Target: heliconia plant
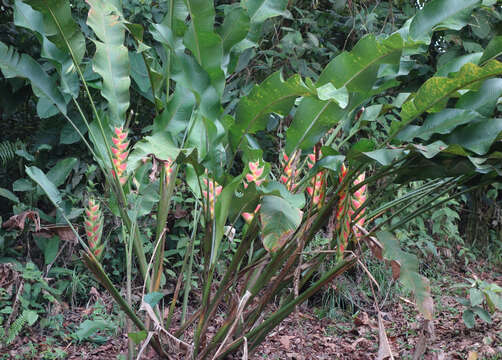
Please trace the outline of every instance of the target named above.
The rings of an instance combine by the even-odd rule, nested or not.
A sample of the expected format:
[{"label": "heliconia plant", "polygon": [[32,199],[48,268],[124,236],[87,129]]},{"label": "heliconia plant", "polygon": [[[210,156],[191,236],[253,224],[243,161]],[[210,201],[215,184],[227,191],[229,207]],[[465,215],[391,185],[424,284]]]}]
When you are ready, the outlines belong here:
[{"label": "heliconia plant", "polygon": [[88,241],[88,245],[94,256],[99,260],[103,255],[104,245],[105,244],[101,242],[103,229],[103,216],[100,207],[99,203],[94,200],[91,197],[88,201],[87,206],[85,210],[85,219],[84,224],[86,236]]},{"label": "heliconia plant", "polygon": [[[315,81],[296,75],[285,80],[280,72],[271,75],[238,101],[235,111],[223,101],[225,86],[245,48],[256,43],[256,31],[266,19],[287,14],[288,2],[271,0],[273,7],[254,0],[236,3],[217,15],[213,0],[168,0],[170,11],[162,22],[145,29],[125,20],[118,1],[88,0],[87,39],[72,17],[69,2],[61,0],[47,1],[27,0],[14,2],[22,18],[33,17],[41,21],[20,23],[46,45],[59,51],[57,56],[45,51],[44,65],[0,42],[0,68],[5,76],[28,79],[38,96],[55,108],[78,132],[102,171],[106,184],[103,200],[119,219],[121,235],[127,254],[126,298],[121,293],[93,252],[82,252],[84,263],[119,305],[138,331],[129,331],[134,340],[147,341],[163,359],[183,347],[186,359],[221,359],[242,349],[252,352],[285,317],[360,259],[359,247],[330,262],[325,262],[335,251],[344,251],[353,236],[383,261],[399,263],[405,275],[399,279],[415,295],[418,308],[426,319],[432,319],[432,297],[415,263],[401,249],[390,231],[444,201],[450,192],[455,197],[493,180],[500,169],[497,155],[489,152],[502,131],[502,121],[493,115],[501,88],[497,81],[502,74],[502,64],[493,58],[500,53],[492,49],[466,62],[456,62],[448,68],[448,77],[434,76],[401,100],[385,107],[400,112],[382,143],[361,136],[364,116],[353,116],[390,87],[396,94],[414,56],[428,49],[433,29],[458,28],[459,24],[433,12],[438,3],[463,11],[478,5],[473,1],[431,0],[400,30],[388,36],[366,35],[349,51],[343,51],[324,68]],[[165,293],[160,281],[170,275],[164,271],[167,222],[173,192],[178,180],[191,189],[182,196],[195,196],[193,230],[164,322],[162,303],[151,301]],[[285,144],[279,178],[276,182],[261,158],[239,163],[249,152],[258,153],[256,134],[267,129],[270,114],[291,118],[285,136],[278,143]],[[129,151],[126,112],[130,106],[131,77],[158,116]],[[402,183],[426,179],[424,185],[373,210],[369,205],[380,193],[373,190],[381,179]],[[40,168],[28,167],[25,172],[38,184],[64,217],[63,196]],[[327,246],[306,261],[303,251],[329,223],[334,218],[335,234]],[[247,224],[235,250],[223,251],[221,245],[226,226],[233,226],[243,213]],[[317,158],[306,178],[299,179],[300,154],[311,151],[318,143],[324,143],[322,160]],[[102,229],[95,201],[88,204],[89,249]],[[424,196],[431,200],[415,213],[389,225],[402,208]],[[132,293],[132,267],[137,264],[144,285],[140,303],[134,303]],[[84,72],[84,66],[101,81],[98,91],[107,104],[99,104]],[[193,262],[201,261],[201,291],[191,292]],[[149,239],[140,219],[148,217],[157,219],[154,233]],[[88,128],[84,134],[68,114],[70,108],[78,113]],[[154,165],[144,158],[164,162],[158,177],[147,178]],[[189,296],[198,296],[198,306],[192,314],[187,314]],[[174,308],[182,302],[182,322],[173,321]],[[304,185],[314,205],[306,212]],[[352,129],[326,136],[330,129],[341,129],[353,125]],[[384,212],[388,217],[376,225],[372,220]],[[283,301],[271,311],[268,305],[280,297]],[[483,134],[483,141],[473,141],[471,134]],[[95,46],[94,55],[84,47],[92,42]],[[151,261],[146,260],[147,249],[154,249]],[[135,47],[125,45],[127,32]],[[325,263],[333,265],[320,274],[319,269]],[[87,246],[74,228],[74,232],[85,250]],[[48,64],[54,65],[50,75],[46,71]],[[125,185],[130,178],[134,188]],[[87,99],[89,107],[79,105]],[[131,342],[130,359],[135,348]],[[79,85],[69,90],[67,84]],[[203,251],[196,252],[197,242]]]}]

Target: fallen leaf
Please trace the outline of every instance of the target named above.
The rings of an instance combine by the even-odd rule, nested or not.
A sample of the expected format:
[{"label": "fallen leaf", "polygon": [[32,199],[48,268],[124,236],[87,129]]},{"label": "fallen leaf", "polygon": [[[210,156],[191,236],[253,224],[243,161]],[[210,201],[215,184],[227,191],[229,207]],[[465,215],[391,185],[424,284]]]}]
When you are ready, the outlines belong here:
[{"label": "fallen leaf", "polygon": [[24,230],[25,223],[27,219],[31,219],[34,223],[36,232],[40,230],[40,219],[38,213],[34,211],[25,211],[11,217],[6,221],[2,225],[2,227],[11,230],[15,229]]}]

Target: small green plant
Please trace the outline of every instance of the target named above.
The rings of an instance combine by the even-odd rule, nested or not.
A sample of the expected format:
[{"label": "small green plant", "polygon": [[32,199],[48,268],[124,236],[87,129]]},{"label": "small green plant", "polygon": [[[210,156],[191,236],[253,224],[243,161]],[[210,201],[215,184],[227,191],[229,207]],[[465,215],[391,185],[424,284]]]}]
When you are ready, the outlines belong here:
[{"label": "small green plant", "polygon": [[489,283],[475,277],[466,279],[470,283],[457,284],[453,286],[456,288],[461,288],[466,289],[469,298],[457,298],[458,302],[466,307],[463,313],[462,317],[465,324],[469,329],[475,326],[475,318],[476,314],[482,321],[489,323],[493,322],[491,316],[496,310],[502,311],[502,287],[501,287],[494,283]]}]

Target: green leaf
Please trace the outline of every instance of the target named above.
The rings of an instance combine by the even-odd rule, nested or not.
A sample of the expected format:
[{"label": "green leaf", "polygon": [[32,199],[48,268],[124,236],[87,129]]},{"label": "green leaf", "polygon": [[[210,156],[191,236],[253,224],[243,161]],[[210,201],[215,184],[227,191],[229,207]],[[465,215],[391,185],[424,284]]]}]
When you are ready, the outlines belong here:
[{"label": "green leaf", "polygon": [[497,57],[502,54],[502,36],[496,36],[491,39],[486,48],[480,60],[479,59],[479,64],[483,64],[488,61]]},{"label": "green leaf", "polygon": [[152,308],[156,306],[164,296],[165,295],[159,292],[153,292],[145,295],[143,300],[151,306]]},{"label": "green leaf", "polygon": [[365,108],[363,113],[361,116],[361,120],[364,121],[375,121],[379,115],[382,109],[383,105],[382,104],[378,104],[376,105],[372,105]]},{"label": "green leaf", "polygon": [[247,10],[250,17],[252,23],[260,23],[270,18],[278,16],[289,16],[289,12],[287,10],[288,0],[242,0],[241,4]]},{"label": "green leaf", "polygon": [[502,74],[502,64],[495,60],[491,60],[485,66],[481,67],[471,63],[464,65],[459,72],[452,74],[451,77],[433,77],[426,81],[420,88],[413,98],[404,103],[400,115],[402,121],[393,123],[393,136],[402,128],[425,112],[432,110],[439,105],[444,103],[459,90],[466,88],[486,79]]},{"label": "green leaf", "polygon": [[188,31],[185,33],[184,42],[186,46],[190,50],[197,61],[201,66],[209,75],[212,84],[221,96],[223,92],[225,77],[221,67],[222,63],[223,51],[222,39],[213,31],[215,13],[213,0],[185,0],[190,16],[191,21]]},{"label": "green leaf", "polygon": [[128,337],[137,345],[147,338],[148,332],[145,330],[141,330],[143,331],[128,333]]},{"label": "green leaf", "polygon": [[44,30],[37,30],[41,33],[45,33],[49,40],[65,53],[72,53],[77,64],[81,63],[86,50],[85,43],[85,38],[71,15],[70,3],[65,0],[25,0],[31,7],[43,14]]},{"label": "green leaf", "polygon": [[462,318],[467,328],[473,328],[475,325],[475,320],[474,315],[475,315],[473,311],[469,309],[466,309],[463,313]]},{"label": "green leaf", "polygon": [[76,337],[81,341],[89,338],[98,331],[100,331],[113,328],[113,324],[109,323],[108,321],[102,320],[86,320],[78,326],[79,327],[75,333]]},{"label": "green leaf", "polygon": [[35,188],[32,181],[29,180],[24,178],[23,178],[16,180],[13,184],[13,191],[18,192],[31,191]]},{"label": "green leaf", "polygon": [[57,188],[38,167],[33,166],[31,167],[25,167],[26,172],[30,178],[36,182],[44,191],[49,198],[56,206],[61,207],[62,198]]},{"label": "green leaf", "polygon": [[502,94],[502,79],[498,78],[485,80],[478,90],[472,90],[462,95],[458,100],[455,106],[456,108],[469,109],[476,111],[482,115],[488,117],[492,116],[499,98]]},{"label": "green leaf", "polygon": [[334,101],[323,101],[309,96],[302,99],[296,111],[292,122],[286,133],[286,145],[285,150],[287,154],[290,154],[297,148],[304,150],[310,149],[325,135],[327,131],[338,123],[346,113]]},{"label": "green leaf", "polygon": [[487,153],[494,142],[502,131],[502,118],[498,119],[482,119],[479,121],[457,129],[450,135],[444,139],[444,142],[450,145],[458,144],[465,148],[474,152],[479,155],[483,155]]},{"label": "green leaf", "polygon": [[51,168],[47,174],[48,179],[57,187],[61,185],[65,182],[74,166],[78,160],[77,158],[65,158],[67,159],[59,160],[53,168]]},{"label": "green leaf", "polygon": [[478,52],[478,53],[469,54],[461,56],[456,56],[450,61],[439,67],[437,71],[434,76],[447,76],[451,73],[458,72],[465,64],[469,63],[478,64],[482,54]]},{"label": "green leaf", "polygon": [[35,235],[35,239],[37,244],[42,251],[44,255],[44,265],[48,265],[56,258],[59,248],[60,239],[57,235],[50,238],[36,237]]},{"label": "green leaf", "polygon": [[22,316],[25,318],[28,325],[28,326],[32,326],[37,320],[39,316],[35,311],[31,310],[24,310]]},{"label": "green leaf", "polygon": [[146,136],[140,141],[135,144],[133,150],[129,156],[128,161],[128,171],[131,172],[142,164],[142,159],[151,155],[152,153],[157,159],[164,160],[168,160],[175,161],[180,153],[180,149],[174,145],[172,141],[165,132],[158,132],[151,136]]},{"label": "green leaf", "polygon": [[413,39],[419,39],[423,38],[424,34],[428,34],[436,28],[445,28],[459,30],[468,23],[472,12],[472,7],[479,4],[480,0],[464,0],[460,1],[456,0],[431,0],[426,3],[421,11],[418,12],[413,19],[410,25],[409,35]]},{"label": "green leaf", "polygon": [[102,96],[108,101],[108,106],[111,122],[114,126],[121,126],[125,121],[125,114],[129,106],[129,89],[130,85],[129,68],[129,62],[128,49],[124,46],[125,32],[123,19],[117,13],[117,9],[109,2],[102,0],[89,0],[90,9],[88,14],[87,23],[92,29],[100,41],[94,40],[96,50],[93,61],[93,70],[101,76],[103,80],[101,92]]},{"label": "green leaf", "polygon": [[184,136],[195,108],[196,102],[195,96],[189,90],[178,84],[177,84],[176,89],[170,100],[162,113],[154,120],[153,129],[153,133],[168,131],[173,138]]},{"label": "green leaf", "polygon": [[8,190],[4,188],[0,188],[0,197],[3,197],[8,199],[16,203],[19,203],[19,199],[15,194]]},{"label": "green leaf", "polygon": [[333,59],[322,72],[316,85],[318,87],[330,82],[338,89],[345,87],[351,92],[367,92],[372,88],[377,78],[378,71],[380,64],[399,64],[404,43],[400,35],[396,33],[384,39],[376,39],[374,35],[368,35],[357,42],[352,51],[342,53]]},{"label": "green leaf", "polygon": [[245,38],[248,33],[250,26],[250,19],[244,9],[240,7],[233,7],[227,13],[226,11],[223,23],[217,30],[219,35],[221,36],[224,53],[229,53],[233,46],[238,43]]},{"label": "green leaf", "polygon": [[469,291],[469,297],[471,305],[472,306],[477,306],[483,303],[484,296],[482,292],[479,289],[475,288],[471,288]]},{"label": "green leaf", "polygon": [[5,78],[12,78],[14,77],[25,78],[29,80],[35,94],[42,94],[54,104],[56,105],[62,114],[66,114],[66,103],[54,80],[50,77],[34,59],[25,54],[20,55],[14,48],[7,47],[4,43],[0,42],[0,68]]},{"label": "green leaf", "polygon": [[275,252],[283,246],[289,240],[291,236],[301,223],[303,214],[298,208],[292,206],[285,200],[279,197],[269,195],[263,197],[259,213],[262,229],[262,239],[265,249],[269,252]]},{"label": "green leaf", "polygon": [[496,308],[501,311],[502,311],[502,296],[501,296],[497,294],[492,291],[487,291],[486,294],[486,299],[491,311],[495,311],[495,307]]},{"label": "green leaf", "polygon": [[275,181],[270,181],[263,186],[261,190],[262,190],[263,194],[270,195],[276,195],[287,201],[290,205],[296,208],[301,209],[305,206],[305,197],[304,193],[299,193],[293,194],[287,189],[285,185],[279,182]]},{"label": "green leaf", "polygon": [[390,233],[385,231],[377,232],[377,237],[384,247],[383,256],[385,260],[392,261],[396,261],[399,265],[400,269],[399,274],[399,279],[403,286],[414,293],[416,299],[416,303],[419,310],[426,319],[432,320],[433,314],[433,300],[431,296],[429,282],[426,278],[419,274],[418,265],[418,260],[416,256],[408,253],[403,252],[399,246],[398,240]]},{"label": "green leaf", "polygon": [[423,125],[419,126],[410,125],[405,128],[397,135],[397,139],[404,141],[408,141],[414,138],[420,138],[424,140],[428,140],[435,134],[448,134],[458,126],[483,119],[484,118],[474,111],[459,109],[446,109],[438,113],[428,116]]},{"label": "green leaf", "polygon": [[300,76],[294,76],[284,81],[280,72],[276,72],[259,85],[255,86],[249,95],[241,99],[236,110],[236,116],[234,125],[230,128],[231,136],[231,142],[234,150],[240,147],[242,139],[248,134],[253,134],[260,130],[266,129],[270,113],[275,113],[285,117],[289,113],[297,97],[310,95],[310,89],[303,82]]},{"label": "green leaf", "polygon": [[320,100],[333,100],[343,109],[348,105],[349,97],[349,93],[345,87],[337,89],[330,83],[328,83],[318,88],[317,89],[317,95]]},{"label": "green leaf", "polygon": [[490,314],[484,309],[478,306],[476,306],[472,308],[472,311],[477,315],[485,322],[489,324],[490,324],[492,323],[492,319]]},{"label": "green leaf", "polygon": [[403,149],[380,149],[374,151],[368,152],[364,152],[364,156],[365,155],[379,163],[384,166],[390,165],[393,161],[397,160],[405,156],[408,152]]}]

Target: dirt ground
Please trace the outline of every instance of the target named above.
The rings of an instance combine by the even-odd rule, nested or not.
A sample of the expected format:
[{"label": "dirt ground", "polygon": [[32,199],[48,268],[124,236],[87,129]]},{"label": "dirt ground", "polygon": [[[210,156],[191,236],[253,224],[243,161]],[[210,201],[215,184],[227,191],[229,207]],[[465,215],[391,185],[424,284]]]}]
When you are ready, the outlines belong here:
[{"label": "dirt ground", "polygon": [[[385,358],[389,355],[380,347],[382,331],[385,333],[394,358],[411,359],[417,350],[426,360],[459,359],[502,359],[502,312],[496,312],[492,317],[492,324],[487,324],[476,318],[476,326],[471,329],[467,328],[462,319],[463,306],[456,301],[450,286],[456,281],[462,282],[466,275],[462,266],[449,267],[443,279],[433,281],[431,287],[435,305],[435,316],[431,324],[419,316],[411,300],[401,297],[387,300],[391,305],[380,312],[380,325],[377,311],[360,311],[353,316],[340,317],[340,319],[318,318],[311,309],[304,307],[286,319],[269,334],[266,339],[248,359],[292,359],[297,360],[320,359],[377,359],[379,354]],[[48,344],[44,335],[36,326],[26,334],[17,338],[8,348],[0,348],[0,359],[50,359],[38,355],[50,347],[59,349],[67,353],[65,359],[117,359],[118,354],[126,354],[126,335],[112,337],[100,345],[88,342],[77,343],[70,338],[57,340],[58,344]],[[92,310],[92,303],[88,308],[63,309],[64,319],[63,327],[81,323],[83,314],[89,314]],[[482,271],[476,274],[479,278],[502,285],[501,268],[491,271]],[[157,359],[156,354],[151,349],[147,349],[141,359]],[[177,354],[173,359],[186,359],[187,355]],[[477,268],[482,269],[487,267],[471,265],[470,269]],[[234,358],[243,359],[242,355]]]}]

